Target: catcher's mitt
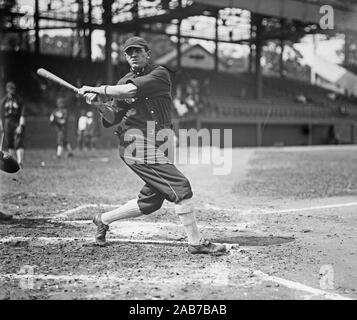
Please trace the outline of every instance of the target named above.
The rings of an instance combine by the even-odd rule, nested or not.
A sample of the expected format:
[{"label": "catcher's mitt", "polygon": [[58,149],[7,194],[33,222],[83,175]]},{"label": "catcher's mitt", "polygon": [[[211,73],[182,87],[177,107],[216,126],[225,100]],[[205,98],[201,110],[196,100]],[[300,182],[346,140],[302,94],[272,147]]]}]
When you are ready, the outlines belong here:
[{"label": "catcher's mitt", "polygon": [[103,119],[110,125],[116,124],[120,122],[126,114],[128,110],[128,108],[131,108],[131,105],[127,103],[123,100],[114,100],[113,98],[113,100],[107,103],[97,103],[97,107],[98,111]]},{"label": "catcher's mitt", "polygon": [[15,173],[20,170],[20,167],[17,161],[9,154],[2,151],[0,151],[0,170],[1,170],[8,173]]},{"label": "catcher's mitt", "polygon": [[110,105],[105,103],[103,104],[98,105],[98,111],[103,119],[109,123],[109,124],[113,124],[115,122],[116,116],[116,112],[114,108]]}]

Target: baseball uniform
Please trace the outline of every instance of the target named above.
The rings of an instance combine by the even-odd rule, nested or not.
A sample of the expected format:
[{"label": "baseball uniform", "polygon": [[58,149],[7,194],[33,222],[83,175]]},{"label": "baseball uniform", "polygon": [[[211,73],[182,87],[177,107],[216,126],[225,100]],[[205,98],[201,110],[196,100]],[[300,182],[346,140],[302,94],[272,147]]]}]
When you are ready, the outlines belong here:
[{"label": "baseball uniform", "polygon": [[0,118],[4,125],[5,139],[6,145],[8,149],[15,149],[24,148],[24,143],[25,131],[23,126],[22,131],[20,134],[16,133],[16,129],[19,125],[20,119],[21,117],[25,117],[25,109],[24,105],[22,101],[18,95],[9,96],[7,95],[1,100],[0,107]]},{"label": "baseball uniform", "polygon": [[[118,113],[118,115],[113,123],[109,123],[102,118],[103,124],[106,127],[118,125],[116,132],[119,138],[119,150],[120,156],[123,160],[145,183],[138,196],[138,205],[141,211],[145,214],[149,214],[159,209],[165,199],[171,202],[178,203],[193,196],[191,186],[189,181],[176,167],[173,163],[172,159],[167,158],[165,162],[161,160],[168,155],[162,153],[158,149],[162,143],[155,141],[151,141],[150,136],[154,136],[161,129],[172,129],[171,117],[172,107],[171,86],[172,86],[169,72],[165,67],[150,64],[141,70],[136,72],[132,71],[119,80],[118,84],[122,84],[133,83],[137,88],[137,92],[135,97],[131,99],[127,99],[125,103],[114,99],[113,104],[117,107],[127,110],[125,116],[121,117],[122,113]],[[140,129],[144,135],[144,139],[143,143],[146,151],[152,146],[155,150],[155,159],[149,158],[147,151],[142,158],[135,157],[135,161],[125,152],[136,138],[135,134],[128,134],[131,129]],[[148,132],[147,125],[148,121],[154,124],[154,132]],[[128,137],[132,136],[132,140],[126,141]]]}]

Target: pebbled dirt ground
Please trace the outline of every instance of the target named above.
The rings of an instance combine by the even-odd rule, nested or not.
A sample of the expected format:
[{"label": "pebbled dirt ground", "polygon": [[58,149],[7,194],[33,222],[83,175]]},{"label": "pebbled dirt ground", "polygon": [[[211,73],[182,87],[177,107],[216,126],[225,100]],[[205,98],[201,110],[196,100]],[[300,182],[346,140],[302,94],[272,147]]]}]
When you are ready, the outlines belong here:
[{"label": "pebbled dirt ground", "polygon": [[135,197],[143,183],[119,160],[117,150],[101,150],[81,154],[77,152],[74,158],[53,160],[54,152],[49,150],[27,150],[24,170],[14,176],[0,172],[1,212],[14,215],[11,221],[0,221],[0,299],[304,299],[357,298],[356,212],[357,208],[357,148],[353,146],[335,146],[337,147],[234,149],[232,173],[224,176],[215,176],[211,165],[183,165],[179,167],[191,180],[195,196],[197,219],[205,236],[216,242],[232,244],[228,254],[221,256],[197,256],[187,253],[184,233],[170,203],[166,203],[159,212],[138,219],[113,223],[109,235],[109,245],[103,248],[95,246],[92,240],[95,228],[89,221],[96,212],[105,210]]}]

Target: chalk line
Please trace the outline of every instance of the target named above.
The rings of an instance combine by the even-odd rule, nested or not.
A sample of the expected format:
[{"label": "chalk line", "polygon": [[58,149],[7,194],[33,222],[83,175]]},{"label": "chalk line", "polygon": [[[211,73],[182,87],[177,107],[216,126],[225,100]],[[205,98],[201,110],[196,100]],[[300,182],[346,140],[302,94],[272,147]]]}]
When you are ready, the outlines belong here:
[{"label": "chalk line", "polygon": [[328,299],[333,300],[354,300],[354,299],[331,292],[320,289],[314,288],[304,284],[297,282],[278,277],[274,276],[271,276],[261,271],[257,270],[253,272],[255,273],[254,274],[262,279],[262,280],[275,282],[288,288],[300,291],[303,291],[312,295],[310,298],[314,296],[322,296]]},{"label": "chalk line", "polygon": [[274,210],[254,209],[247,210],[227,208],[222,208],[215,206],[210,205],[205,207],[208,209],[220,211],[232,212],[236,212],[243,215],[252,215],[257,214],[255,215],[264,214],[277,214],[288,213],[286,214],[308,211],[319,210],[323,210],[337,208],[348,207],[352,207],[357,206],[357,202],[350,202],[348,203],[344,203],[332,204],[328,205],[314,206],[299,208],[278,209]]}]

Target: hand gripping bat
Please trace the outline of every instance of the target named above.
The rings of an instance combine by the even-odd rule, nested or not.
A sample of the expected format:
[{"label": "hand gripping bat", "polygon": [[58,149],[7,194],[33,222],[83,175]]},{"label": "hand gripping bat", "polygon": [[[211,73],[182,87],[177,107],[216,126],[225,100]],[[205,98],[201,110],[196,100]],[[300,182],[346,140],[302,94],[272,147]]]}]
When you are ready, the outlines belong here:
[{"label": "hand gripping bat", "polygon": [[[45,69],[41,68],[40,67],[37,71],[38,75],[56,83],[73,91],[78,94],[79,89],[73,85],[69,83],[63,79],[59,77]],[[113,106],[107,103],[99,102],[94,102],[90,105],[97,106],[98,110],[101,115],[107,122],[111,124],[114,123],[115,119],[116,112]]]}]

